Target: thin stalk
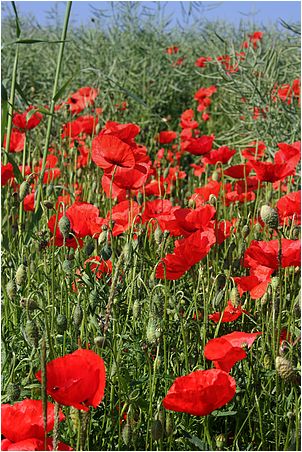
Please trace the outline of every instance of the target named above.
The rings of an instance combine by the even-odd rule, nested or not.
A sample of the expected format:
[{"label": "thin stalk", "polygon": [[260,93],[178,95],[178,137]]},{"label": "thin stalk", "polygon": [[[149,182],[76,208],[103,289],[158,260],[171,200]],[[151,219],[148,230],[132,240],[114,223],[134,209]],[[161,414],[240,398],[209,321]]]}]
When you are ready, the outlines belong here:
[{"label": "thin stalk", "polygon": [[64,23],[62,32],[60,48],[58,56],[55,78],[53,88],[53,93],[50,106],[50,116],[49,114],[47,129],[45,142],[42,160],[42,166],[40,176],[38,183],[38,189],[36,203],[35,208],[35,212],[38,212],[41,197],[42,183],[45,171],[46,164],[46,160],[49,146],[51,130],[54,112],[55,104],[55,100],[54,100],[58,90],[58,86],[59,76],[62,64],[63,59],[63,55],[65,44],[70,14],[72,3],[72,1],[67,1]]},{"label": "thin stalk", "polygon": [[[12,81],[10,95],[9,103],[8,116],[7,126],[6,143],[6,148],[5,146],[6,153],[9,153],[11,137],[12,125],[14,107],[15,89],[16,85],[17,71],[19,55],[19,46],[20,45],[16,44],[16,50],[13,69],[12,77]],[[7,164],[7,154],[5,154],[4,157],[4,164]]]}]

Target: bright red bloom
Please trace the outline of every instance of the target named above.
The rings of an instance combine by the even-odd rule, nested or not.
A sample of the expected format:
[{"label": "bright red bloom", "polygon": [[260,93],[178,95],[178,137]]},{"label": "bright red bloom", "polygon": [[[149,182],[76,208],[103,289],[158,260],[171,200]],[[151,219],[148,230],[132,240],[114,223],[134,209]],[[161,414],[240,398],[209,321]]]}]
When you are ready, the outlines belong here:
[{"label": "bright red bloom", "polygon": [[224,174],[230,177],[237,179],[243,179],[247,176],[248,176],[252,169],[248,161],[246,164],[241,164],[232,166],[224,170]]},{"label": "bright red bloom", "polygon": [[179,49],[180,48],[176,46],[172,46],[166,49],[166,53],[170,55],[178,53]]},{"label": "bright red bloom", "polygon": [[106,171],[110,172],[117,166],[124,168],[133,168],[135,164],[135,160],[132,148],[127,144],[118,138],[114,136],[110,135],[99,135],[93,139],[92,146],[92,159],[95,163]]},{"label": "bright red bloom", "polygon": [[13,122],[14,126],[22,130],[22,131],[29,130],[30,130],[36,127],[41,121],[43,117],[43,116],[40,112],[36,112],[31,116],[29,120],[27,120],[27,116],[28,112],[36,108],[33,106],[29,106],[22,114],[20,113],[15,113],[13,117]]},{"label": "bright red bloom", "polygon": [[35,207],[34,203],[35,199],[35,193],[33,190],[33,192],[25,196],[23,203],[23,207],[24,211],[34,211]]},{"label": "bright red bloom", "polygon": [[77,91],[68,99],[66,103],[70,106],[70,110],[72,114],[77,114],[84,110],[87,106],[89,106],[93,105],[99,91],[96,89],[89,87],[82,87]]},{"label": "bright red bloom", "polygon": [[240,307],[242,306],[235,307],[230,300],[227,302],[227,306],[224,310],[223,313],[219,312],[216,312],[208,316],[210,320],[212,320],[216,323],[218,323],[221,318],[221,323],[225,323],[232,322],[238,319],[242,314],[243,313],[247,312]]},{"label": "bright red bloom", "polygon": [[203,158],[203,163],[208,164],[214,165],[219,162],[223,164],[227,163],[236,152],[235,150],[232,150],[227,147],[229,146],[221,146],[216,150],[212,150],[207,156]]},{"label": "bright red bloom", "polygon": [[[272,240],[267,242],[263,241],[257,241],[253,240],[249,247],[245,252],[244,257],[244,266],[247,268],[251,268],[255,269],[260,266],[263,266],[277,271],[279,264],[278,260],[279,246],[279,240]],[[281,260],[283,268],[290,266],[300,266],[301,264],[300,258],[301,254],[301,240],[295,240],[281,239],[282,249],[282,256]]]},{"label": "bright red bloom", "polygon": [[199,102],[202,102],[206,97],[210,97],[217,91],[217,87],[215,85],[211,85],[210,87],[204,88],[205,87],[200,88],[195,94],[193,98]]},{"label": "bright red bloom", "polygon": [[212,145],[215,138],[212,134],[211,136],[204,135],[198,138],[190,138],[186,140],[181,143],[181,150],[189,152],[194,155],[201,155],[209,153],[212,149]]},{"label": "bright red bloom", "polygon": [[[35,438],[44,439],[43,413],[41,400],[36,400],[26,399],[13,405],[5,404],[1,404],[1,419],[2,433],[5,437],[7,439],[12,442],[16,442],[31,438]],[[47,401],[47,432],[52,431],[54,424],[54,405]],[[65,419],[65,417],[60,409],[59,420],[61,421]]]},{"label": "bright red bloom", "polygon": [[[103,399],[106,379],[104,362],[101,357],[91,350],[79,349],[72,353],[56,359],[48,363],[46,367],[47,377],[47,393],[56,401],[61,404],[74,407],[80,410],[88,411],[90,406],[97,407]],[[41,382],[41,370],[36,374],[36,378]]]},{"label": "bright red bloom", "polygon": [[290,193],[286,195],[279,199],[276,205],[278,211],[279,219],[281,223],[285,222],[289,219],[294,219],[295,223],[300,224],[301,222],[301,190],[299,191]]},{"label": "bright red bloom", "polygon": [[63,131],[60,137],[63,139],[67,137],[72,138],[76,138],[83,134],[90,135],[94,134],[98,123],[98,118],[93,116],[80,116],[74,120],[63,125]]},{"label": "bright red bloom", "polygon": [[173,131],[161,131],[157,137],[157,141],[158,140],[160,144],[168,144],[175,140],[177,137],[177,133]]},{"label": "bright red bloom", "polygon": [[255,171],[258,179],[262,182],[275,182],[283,179],[288,176],[295,174],[295,166],[288,163],[283,163],[277,164],[279,163],[263,162],[250,160],[250,165]]},{"label": "bright red bloom", "polygon": [[13,167],[11,163],[7,163],[6,165],[1,165],[1,185],[3,186],[7,184],[10,180],[14,179],[14,171]]},{"label": "bright red bloom", "polygon": [[[1,450],[4,451],[45,451],[44,444],[44,439],[33,438],[29,438],[24,440],[16,442],[10,442],[9,440],[5,439],[1,441]],[[57,451],[72,451],[72,448],[66,444],[62,442],[58,442],[57,447]],[[46,450],[49,451],[55,450],[53,448],[53,438],[47,438]]]},{"label": "bright red bloom", "polygon": [[266,277],[260,278],[258,274],[258,276],[254,275],[239,277],[233,277],[234,281],[235,282],[240,296],[242,296],[244,292],[249,291],[252,299],[258,299],[262,297],[266,292],[271,279],[272,272],[268,270]]},{"label": "bright red bloom", "polygon": [[274,163],[279,164],[286,163],[292,165],[292,167],[296,167],[301,158],[301,142],[299,141],[291,144],[283,143],[278,143],[279,151],[277,151],[274,158]]},{"label": "bright red bloom", "polygon": [[224,371],[215,369],[208,370],[198,370],[188,375],[176,378],[163,401],[163,405],[166,409],[174,411],[188,413],[197,416],[205,416],[227,404],[234,396],[236,391],[236,384],[234,379]]},{"label": "bright red bloom", "polygon": [[242,156],[248,160],[258,160],[262,157],[264,156],[264,152],[266,149],[266,145],[261,141],[257,142],[250,143],[252,144],[250,145],[241,151]]},{"label": "bright red bloom", "polygon": [[167,254],[165,258],[162,259],[157,267],[156,274],[156,278],[163,279],[174,280],[178,279],[187,271],[206,256],[215,242],[216,241],[214,233],[212,230],[208,230],[201,232],[198,230],[185,239],[178,240],[175,242],[175,246],[173,254]]},{"label": "bright red bloom", "polygon": [[[140,211],[140,205],[134,201],[130,202],[128,200],[119,203],[112,208],[112,220],[115,222],[113,230],[113,236],[117,236],[124,232],[130,228],[134,220],[139,221],[138,215]],[[106,220],[109,221],[110,219],[110,212],[108,212]]]},{"label": "bright red bloom", "polygon": [[252,44],[253,44],[253,48],[256,49],[259,41],[261,41],[263,36],[263,32],[257,31],[250,35],[249,34],[249,39]]},{"label": "bright red bloom", "polygon": [[99,280],[103,275],[107,275],[112,273],[112,262],[109,260],[105,261],[99,256],[93,256],[89,258],[84,262],[84,267],[85,269],[88,265],[90,269],[93,272]]},{"label": "bright red bloom", "polygon": [[181,118],[180,127],[183,129],[189,128],[190,129],[196,129],[198,126],[198,122],[194,120],[193,121],[194,115],[194,111],[191,109],[187,109],[181,114]]},{"label": "bright red bloom", "polygon": [[221,184],[220,182],[211,180],[208,184],[207,184],[202,187],[194,189],[194,193],[191,198],[192,199],[196,201],[196,204],[200,205],[200,204],[205,202],[208,201],[211,194],[215,195],[218,198],[220,191]]},{"label": "bright red bloom", "polygon": [[[9,151],[14,153],[21,152],[23,151],[25,142],[25,133],[21,132],[14,128],[13,128],[11,132],[10,144]],[[5,149],[6,145],[7,136],[5,133],[4,138],[3,146]]]},{"label": "bright red bloom", "polygon": [[195,63],[195,66],[202,68],[206,66],[206,62],[212,61],[212,58],[210,57],[204,57],[202,56],[198,58]]},{"label": "bright red bloom", "polygon": [[224,337],[220,337],[211,340],[207,343],[204,349],[204,354],[206,358],[212,361],[216,369],[220,369],[226,372],[230,372],[235,363],[243,359],[247,356],[243,348],[239,346],[233,347]]}]

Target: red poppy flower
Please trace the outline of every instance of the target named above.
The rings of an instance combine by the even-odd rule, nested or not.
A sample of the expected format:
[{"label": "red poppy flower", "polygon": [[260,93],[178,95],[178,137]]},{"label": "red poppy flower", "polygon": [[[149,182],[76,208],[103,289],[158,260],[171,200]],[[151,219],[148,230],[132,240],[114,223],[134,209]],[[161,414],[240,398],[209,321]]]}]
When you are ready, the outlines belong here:
[{"label": "red poppy flower", "polygon": [[261,41],[263,36],[263,32],[257,31],[250,35],[249,34],[249,39],[252,44],[253,44],[253,48],[256,49],[259,41]]},{"label": "red poppy flower", "polygon": [[[14,153],[21,152],[23,151],[25,142],[25,133],[21,132],[14,128],[13,128],[11,132],[10,143],[9,151]],[[7,137],[5,133],[4,138],[3,147],[6,148],[6,143]]]},{"label": "red poppy flower", "polygon": [[250,145],[241,151],[242,156],[247,159],[250,160],[258,160],[262,157],[264,156],[264,152],[266,149],[266,145],[261,141],[257,142],[250,143],[252,144]]},{"label": "red poppy flower", "polygon": [[96,98],[98,94],[98,90],[90,87],[82,87],[77,91],[68,99],[66,103],[70,106],[70,110],[72,114],[77,114],[84,110],[87,107],[93,105]]},{"label": "red poppy flower", "polygon": [[158,140],[160,144],[168,144],[175,140],[177,137],[177,133],[173,131],[163,131],[158,134],[157,139]]},{"label": "red poppy flower", "polygon": [[215,220],[214,225],[214,230],[216,238],[216,243],[219,245],[224,242],[225,239],[229,237],[231,233],[231,229],[233,225],[232,221],[226,220],[219,221]]},{"label": "red poppy flower", "polygon": [[[2,433],[5,437],[7,439],[12,442],[16,442],[31,438],[35,438],[44,439],[44,433],[43,414],[42,405],[42,400],[37,400],[26,399],[13,405],[5,404],[1,404],[1,419]],[[47,401],[47,432],[52,431],[54,424],[54,405]],[[65,417],[60,409],[59,420],[61,421],[65,419]]]},{"label": "red poppy flower", "polygon": [[211,340],[207,343],[204,349],[204,353],[205,357],[213,362],[215,368],[220,369],[226,372],[230,372],[235,363],[247,357],[245,350],[239,346],[232,346],[224,337],[220,337]]},{"label": "red poppy flower", "polygon": [[199,230],[187,237],[187,238],[175,241],[175,246],[173,254],[169,254],[164,258],[162,259],[157,267],[156,274],[156,278],[162,279],[175,280],[179,279],[182,275],[194,265],[206,256],[215,242],[216,241],[214,233],[212,230],[208,230],[201,232]]},{"label": "red poppy flower", "polygon": [[[261,266],[277,270],[279,265],[278,259],[279,247],[279,240],[272,240],[267,242],[263,241],[252,241],[249,247],[245,252],[244,259],[244,266],[247,268],[253,268],[254,270]],[[300,258],[301,254],[301,240],[296,240],[282,239],[281,242],[282,252],[282,256],[281,260],[283,268],[290,266],[300,266],[301,262]]]},{"label": "red poppy flower", "polygon": [[110,135],[100,135],[93,139],[92,146],[92,160],[99,166],[108,172],[112,172],[115,166],[126,168],[133,168],[135,164],[135,160],[133,152],[129,145],[118,138],[114,136]]},{"label": "red poppy flower", "polygon": [[215,138],[214,135],[209,136],[205,135],[202,136],[198,138],[190,138],[187,140],[182,142],[181,145],[181,150],[189,152],[194,155],[203,155],[208,153],[211,151],[213,142]]},{"label": "red poppy flower", "polygon": [[14,179],[14,171],[13,167],[11,163],[7,163],[6,165],[1,165],[1,185],[3,186],[7,184],[10,180]]},{"label": "red poppy flower", "polygon": [[225,205],[228,206],[232,203],[236,202],[243,203],[254,201],[256,197],[255,193],[250,191],[245,193],[238,193],[237,191],[233,191],[225,194],[224,199]]},{"label": "red poppy flower", "polygon": [[198,416],[205,416],[227,404],[234,396],[236,391],[236,384],[234,379],[224,371],[216,369],[198,370],[188,375],[176,378],[163,401],[163,405],[166,409],[174,411],[187,413]]},{"label": "red poppy flower", "polygon": [[292,167],[296,167],[301,158],[301,143],[300,141],[292,144],[282,143],[278,143],[279,151],[277,151],[274,158],[274,163],[279,164],[286,163],[292,165]]},{"label": "red poppy flower", "polygon": [[207,62],[212,61],[212,58],[210,57],[204,57],[202,56],[198,58],[195,63],[195,66],[202,68],[205,67]]},{"label": "red poppy flower", "polygon": [[289,219],[294,219],[295,223],[300,224],[301,222],[301,190],[299,191],[290,193],[286,195],[279,199],[276,205],[278,211],[279,219],[281,223],[285,222]]},{"label": "red poppy flower", "polygon": [[227,176],[237,179],[243,179],[247,176],[248,176],[252,169],[248,161],[246,164],[241,164],[232,166],[224,170],[224,174]]},{"label": "red poppy flower", "polygon": [[214,165],[219,162],[223,164],[227,163],[236,152],[235,150],[232,150],[227,147],[229,146],[221,146],[216,150],[212,150],[208,155],[203,158],[203,163],[208,164]]},{"label": "red poppy flower", "polygon": [[[133,221],[139,221],[138,215],[140,211],[140,207],[139,204],[133,201],[131,203],[127,200],[122,202],[121,202],[116,205],[112,208],[112,220],[115,222],[113,230],[113,236],[117,236],[129,229],[132,225]],[[108,212],[107,216],[105,221],[109,222],[110,218],[110,212]]]},{"label": "red poppy flower", "polygon": [[249,160],[251,167],[255,170],[258,180],[264,182],[275,182],[281,180],[290,175],[295,175],[295,166],[288,163],[280,163],[264,162]]},{"label": "red poppy flower", "polygon": [[181,118],[180,127],[183,129],[189,128],[192,129],[196,129],[198,126],[198,122],[193,120],[194,116],[194,111],[191,109],[187,109],[181,114]]},{"label": "red poppy flower", "polygon": [[63,127],[63,131],[60,137],[63,139],[67,137],[72,138],[76,138],[80,135],[86,134],[87,135],[91,135],[95,133],[96,127],[98,123],[98,118],[93,116],[81,116],[74,120],[75,121],[67,122]]},{"label": "red poppy flower", "polygon": [[216,312],[208,316],[210,320],[213,320],[217,324],[220,320],[221,322],[222,323],[227,323],[232,322],[238,319],[242,314],[247,312],[240,307],[242,306],[235,307],[230,300],[227,302],[227,306],[223,312],[224,313],[218,312]]},{"label": "red poppy flower", "polygon": [[99,256],[93,256],[89,258],[84,262],[84,267],[85,269],[88,265],[90,269],[93,272],[99,280],[103,275],[107,275],[112,273],[112,262],[109,260],[105,261]]},{"label": "red poppy flower", "polygon": [[166,49],[166,53],[170,55],[178,53],[179,49],[180,48],[176,46],[172,46]]},{"label": "red poppy flower", "polygon": [[[56,401],[61,404],[74,407],[80,410],[88,411],[90,406],[97,407],[103,399],[106,379],[104,362],[101,357],[91,350],[80,349],[72,353],[56,359],[48,363],[46,367],[47,377],[47,393]],[[36,374],[36,378],[41,382],[41,370]]]},{"label": "red poppy flower", "polygon": [[[29,438],[24,440],[16,442],[10,442],[9,440],[5,439],[1,441],[1,450],[4,451],[45,451],[44,444],[44,439],[33,438]],[[57,451],[72,451],[72,448],[66,444],[62,442],[58,442],[57,447]],[[53,449],[53,438],[47,438],[47,444],[46,442],[47,451],[51,451],[55,449]]]},{"label": "red poppy flower", "polygon": [[[211,180],[208,184],[204,185],[203,187],[197,188],[194,190],[194,194],[192,195],[191,199],[195,200],[199,203],[203,203],[209,200],[210,195],[212,194],[216,196],[218,198],[220,191],[221,184],[220,182]],[[198,197],[198,202],[197,200]]]},{"label": "red poppy flower", "polygon": [[210,87],[205,88],[203,87],[201,88],[195,93],[194,98],[195,100],[199,101],[199,102],[204,100],[206,97],[210,97],[217,91],[217,87],[215,85],[211,85]]},{"label": "red poppy flower", "polygon": [[27,120],[27,116],[28,112],[36,108],[33,106],[29,106],[22,114],[20,113],[15,113],[13,117],[13,122],[14,126],[22,130],[22,131],[29,130],[30,130],[36,127],[41,121],[43,117],[43,116],[40,112],[36,112],[31,116],[29,120]]},{"label": "red poppy flower", "polygon": [[132,147],[136,147],[137,146],[134,139],[140,131],[140,127],[135,124],[131,123],[122,124],[112,121],[106,121],[105,128],[101,131],[100,135],[112,135],[118,138]]},{"label": "red poppy flower", "polygon": [[273,271],[268,271],[266,278],[261,278],[258,276],[254,275],[239,277],[233,277],[234,281],[236,284],[240,297],[244,294],[242,293],[249,291],[252,299],[258,299],[262,297],[266,292],[271,279],[270,277]]}]

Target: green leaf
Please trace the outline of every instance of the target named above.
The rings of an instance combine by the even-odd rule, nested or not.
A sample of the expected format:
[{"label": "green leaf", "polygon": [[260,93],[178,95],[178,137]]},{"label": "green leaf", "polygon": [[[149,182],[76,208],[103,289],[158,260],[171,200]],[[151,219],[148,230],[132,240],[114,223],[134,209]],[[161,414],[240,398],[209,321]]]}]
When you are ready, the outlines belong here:
[{"label": "green leaf", "polygon": [[67,40],[63,41],[62,40],[58,40],[50,41],[52,40],[34,39],[18,39],[18,40],[7,43],[6,46],[12,45],[15,44],[30,44],[28,45],[39,43],[44,43],[55,44],[60,43],[67,42]]},{"label": "green leaf", "polygon": [[28,105],[30,104],[30,103],[24,93],[20,86],[17,82],[16,80],[15,85],[16,89],[19,94],[24,102]]},{"label": "green leaf", "polygon": [[188,438],[189,441],[199,449],[197,450],[204,451],[208,451],[209,449],[208,445],[204,442],[198,438],[199,437],[193,435],[192,437]]},{"label": "green leaf", "polygon": [[63,85],[57,92],[53,98],[54,103],[55,102],[60,98],[61,98],[63,93],[74,77],[74,75],[72,75]]},{"label": "green leaf", "polygon": [[18,13],[16,8],[15,3],[16,2],[12,1],[12,6],[15,14],[16,24],[16,34],[18,39],[21,33],[20,23],[19,20]]}]

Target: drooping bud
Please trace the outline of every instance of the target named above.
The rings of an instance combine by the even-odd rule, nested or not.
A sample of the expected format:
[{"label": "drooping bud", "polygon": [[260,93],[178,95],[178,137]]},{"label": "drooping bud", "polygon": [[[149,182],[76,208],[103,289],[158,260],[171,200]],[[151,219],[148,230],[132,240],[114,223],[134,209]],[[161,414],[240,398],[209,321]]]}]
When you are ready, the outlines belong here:
[{"label": "drooping bud", "polygon": [[65,215],[63,215],[59,221],[58,226],[61,233],[64,238],[67,239],[69,236],[70,231],[71,227],[69,218]]},{"label": "drooping bud", "polygon": [[141,305],[139,301],[137,300],[135,300],[135,301],[132,308],[133,316],[134,319],[137,319],[139,316],[141,312]]},{"label": "drooping bud", "polygon": [[95,248],[95,244],[93,239],[89,238],[88,239],[85,245],[84,252],[87,257],[89,257],[93,252]]},{"label": "drooping bud", "polygon": [[163,235],[161,228],[158,226],[155,231],[154,234],[154,239],[156,243],[157,244],[159,245],[161,243]]},{"label": "drooping bud", "polygon": [[281,356],[277,356],[276,359],[275,364],[277,372],[281,378],[287,382],[294,382],[297,380],[297,376],[295,371],[290,361],[289,361],[285,358]]},{"label": "drooping bud", "polygon": [[57,325],[57,330],[59,334],[64,334],[67,328],[67,317],[63,314],[58,314],[56,321]]},{"label": "drooping bud", "polygon": [[279,225],[279,221],[278,214],[277,210],[272,208],[268,205],[263,205],[261,208],[260,212],[260,216],[263,222],[273,229],[277,229]]},{"label": "drooping bud", "polygon": [[22,202],[26,196],[30,193],[30,185],[28,181],[26,180],[21,183],[19,190],[19,198],[20,202]]},{"label": "drooping bud", "polygon": [[130,444],[131,440],[132,433],[132,429],[130,423],[128,422],[127,421],[123,428],[122,432],[122,436],[124,444],[127,446]]},{"label": "drooping bud", "polygon": [[7,395],[10,402],[14,402],[18,400],[20,396],[21,390],[19,385],[15,383],[9,383],[7,387]]},{"label": "drooping bud", "polygon": [[248,226],[247,224],[243,226],[241,232],[241,233],[243,237],[243,238],[247,238],[247,236],[248,236],[250,232],[250,229],[249,224]]},{"label": "drooping bud", "polygon": [[44,206],[49,210],[53,209],[54,207],[54,203],[51,201],[47,199],[43,201]]},{"label": "drooping bud", "polygon": [[217,202],[217,197],[213,194],[211,194],[209,198],[209,204],[213,206],[216,206]]},{"label": "drooping bud", "polygon": [[239,293],[237,287],[233,287],[231,290],[230,295],[230,299],[233,305],[233,306],[238,307],[240,303],[240,298]]},{"label": "drooping bud", "polygon": [[39,336],[39,332],[36,323],[32,320],[28,320],[25,327],[26,338],[28,343],[33,347],[36,348],[38,347]]},{"label": "drooping bud", "polygon": [[15,279],[18,286],[22,286],[24,284],[26,277],[26,268],[24,264],[21,264],[18,268],[15,275]]},{"label": "drooping bud", "polygon": [[79,305],[81,304],[77,304],[74,311],[73,316],[73,318],[74,324],[76,328],[79,328],[82,322],[83,318],[83,311],[81,306]]},{"label": "drooping bud", "polygon": [[174,425],[172,415],[169,413],[166,414],[165,431],[167,437],[168,437],[173,433],[174,429]]},{"label": "drooping bud", "polygon": [[101,251],[101,257],[106,261],[110,259],[112,254],[112,250],[109,244],[105,244]]},{"label": "drooping bud", "polygon": [[15,298],[17,289],[15,281],[11,279],[7,284],[6,287],[6,289],[8,297],[11,301]]},{"label": "drooping bud", "polygon": [[105,337],[101,336],[98,336],[94,338],[94,342],[97,347],[99,348],[103,348],[106,342],[106,341]]},{"label": "drooping bud", "polygon": [[153,440],[156,441],[162,439],[163,435],[163,428],[162,424],[160,420],[154,420],[151,427],[151,435]]}]

